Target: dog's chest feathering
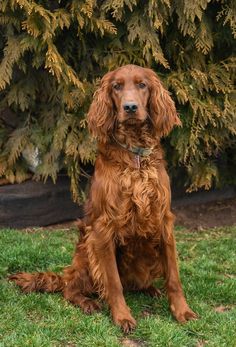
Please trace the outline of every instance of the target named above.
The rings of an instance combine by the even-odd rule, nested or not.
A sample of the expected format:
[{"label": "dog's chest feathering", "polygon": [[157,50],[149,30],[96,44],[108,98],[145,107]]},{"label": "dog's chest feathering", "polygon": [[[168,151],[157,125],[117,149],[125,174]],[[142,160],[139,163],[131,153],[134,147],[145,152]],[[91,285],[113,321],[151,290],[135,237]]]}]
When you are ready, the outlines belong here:
[{"label": "dog's chest feathering", "polygon": [[165,208],[167,201],[168,192],[166,187],[161,182],[156,167],[150,167],[147,169],[141,167],[137,170],[129,168],[118,174],[118,195],[117,214],[115,220],[120,237],[135,235],[146,236],[148,237],[157,233],[160,222],[163,218]]}]

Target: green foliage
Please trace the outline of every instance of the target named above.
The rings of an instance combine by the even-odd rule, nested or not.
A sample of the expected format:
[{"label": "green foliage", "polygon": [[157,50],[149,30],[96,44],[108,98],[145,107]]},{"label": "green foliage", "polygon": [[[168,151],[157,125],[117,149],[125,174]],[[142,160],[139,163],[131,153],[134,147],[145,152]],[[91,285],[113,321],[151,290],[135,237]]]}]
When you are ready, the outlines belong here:
[{"label": "green foliage", "polygon": [[[234,0],[180,0],[173,2],[169,0],[146,1],[136,0],[72,0],[68,1],[58,0],[1,0],[0,8],[0,177],[5,177],[12,182],[21,182],[28,177],[29,160],[26,153],[31,153],[37,161],[34,178],[46,180],[50,175],[54,180],[63,166],[71,177],[73,197],[78,200],[77,185],[81,163],[93,162],[95,155],[95,147],[88,135],[84,118],[98,78],[108,71],[123,64],[132,63],[153,68],[160,76],[167,88],[171,91],[183,124],[183,128],[175,129],[165,144],[174,176],[177,171],[177,166],[182,165],[189,177],[185,183],[189,190],[208,188],[223,181],[225,171],[231,170],[236,163],[229,155],[235,147],[236,122],[233,86],[235,75],[235,59],[233,55],[234,40],[236,35],[236,8]],[[235,177],[227,175],[228,182],[234,183]]]}]

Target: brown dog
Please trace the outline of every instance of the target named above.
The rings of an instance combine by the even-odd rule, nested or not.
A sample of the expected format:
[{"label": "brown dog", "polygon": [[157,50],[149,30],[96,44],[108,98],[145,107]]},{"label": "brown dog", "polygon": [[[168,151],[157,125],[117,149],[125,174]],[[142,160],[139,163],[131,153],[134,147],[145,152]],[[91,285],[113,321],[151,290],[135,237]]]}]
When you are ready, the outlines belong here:
[{"label": "brown dog", "polygon": [[177,115],[174,103],[156,75],[152,70],[132,65],[126,65],[106,74],[101,81],[100,87],[96,92],[88,114],[88,123],[90,132],[98,141],[98,155],[95,166],[95,171],[88,200],[85,207],[85,219],[80,224],[82,235],[77,245],[72,264],[65,269],[62,276],[48,272],[31,274],[21,273],[9,277],[26,292],[35,291],[44,291],[49,292],[62,291],[65,298],[88,313],[99,309],[99,304],[90,298],[91,294],[97,293],[109,303],[114,322],[127,332],[133,329],[136,323],[125,301],[123,290],[143,291],[157,297],[160,292],[151,285],[155,279],[164,276],[166,283],[166,290],[172,313],[180,323],[196,318],[196,314],[190,309],[186,302],[179,277],[176,255],[175,241],[173,233],[173,215],[170,210],[171,198],[169,182],[160,142],[160,138],[170,132],[174,125],[179,125],[180,121]]}]

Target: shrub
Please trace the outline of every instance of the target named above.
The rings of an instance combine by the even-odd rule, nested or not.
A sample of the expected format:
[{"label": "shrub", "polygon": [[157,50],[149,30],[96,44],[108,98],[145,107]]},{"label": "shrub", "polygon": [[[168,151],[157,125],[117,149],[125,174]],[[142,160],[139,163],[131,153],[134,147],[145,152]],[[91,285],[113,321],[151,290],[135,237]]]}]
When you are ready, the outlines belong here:
[{"label": "shrub", "polygon": [[34,172],[34,179],[46,179],[50,176],[55,181],[58,173],[63,166],[71,178],[73,198],[78,201],[78,189],[77,184],[82,163],[94,162],[96,146],[89,138],[84,117],[98,79],[106,72],[123,64],[132,63],[153,68],[158,74],[172,94],[183,124],[182,128],[174,130],[169,138],[164,142],[172,175],[178,174],[178,167],[181,166],[188,189],[209,188],[219,182],[226,183],[236,182],[231,169],[236,162],[235,147],[236,123],[233,84],[235,60],[233,56],[233,48],[236,31],[235,2],[223,0],[179,0],[175,1],[165,0],[150,1],[126,0],[72,0],[68,1],[58,0],[2,0],[0,6],[0,148],[0,177],[5,177],[11,182],[23,182],[28,176],[29,166]]}]

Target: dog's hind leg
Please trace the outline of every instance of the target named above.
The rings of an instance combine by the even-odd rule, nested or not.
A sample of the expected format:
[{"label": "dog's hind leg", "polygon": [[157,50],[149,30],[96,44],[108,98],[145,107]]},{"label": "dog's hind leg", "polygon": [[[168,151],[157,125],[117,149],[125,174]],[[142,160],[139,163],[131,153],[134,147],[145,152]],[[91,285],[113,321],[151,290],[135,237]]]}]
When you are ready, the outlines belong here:
[{"label": "dog's hind leg", "polygon": [[78,244],[73,260],[72,265],[64,269],[63,279],[64,281],[64,288],[63,292],[64,298],[76,306],[79,306],[83,312],[88,314],[92,313],[101,309],[100,304],[95,301],[89,297],[91,294],[95,293],[93,282],[89,272],[88,260],[87,258],[86,251],[83,244]]},{"label": "dog's hind leg", "polygon": [[87,314],[91,314],[92,313],[100,310],[101,309],[101,305],[96,301],[82,294],[79,289],[77,290],[71,290],[70,286],[67,286],[69,287],[65,289],[63,294],[65,299],[72,303],[73,305],[78,306],[79,306],[82,311]]}]

